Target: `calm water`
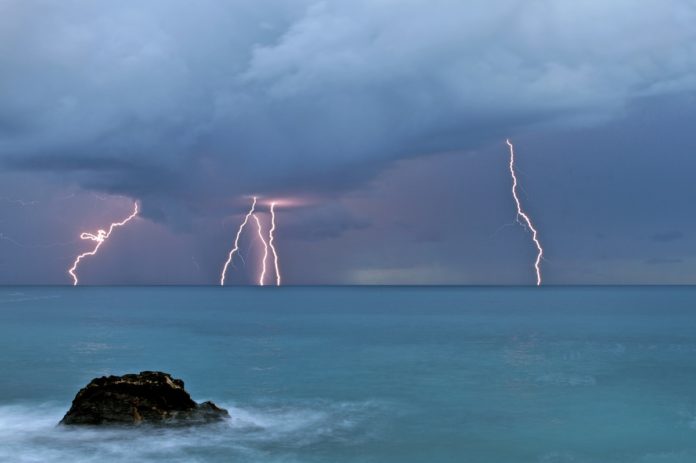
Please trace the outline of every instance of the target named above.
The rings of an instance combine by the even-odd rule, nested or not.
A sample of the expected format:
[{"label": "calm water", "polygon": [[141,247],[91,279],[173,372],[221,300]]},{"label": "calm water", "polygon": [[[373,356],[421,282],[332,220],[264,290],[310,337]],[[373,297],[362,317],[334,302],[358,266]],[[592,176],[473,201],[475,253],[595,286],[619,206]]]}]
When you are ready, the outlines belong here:
[{"label": "calm water", "polygon": [[[327,463],[360,462],[400,463],[613,462],[668,463],[696,461],[696,288],[465,289],[351,288],[35,288],[0,288],[0,460],[4,462],[320,462]],[[163,370],[183,379],[195,400],[212,400],[229,408],[233,418],[229,423],[193,429],[162,430],[64,429],[56,427],[78,389],[95,376],[148,370]]]}]

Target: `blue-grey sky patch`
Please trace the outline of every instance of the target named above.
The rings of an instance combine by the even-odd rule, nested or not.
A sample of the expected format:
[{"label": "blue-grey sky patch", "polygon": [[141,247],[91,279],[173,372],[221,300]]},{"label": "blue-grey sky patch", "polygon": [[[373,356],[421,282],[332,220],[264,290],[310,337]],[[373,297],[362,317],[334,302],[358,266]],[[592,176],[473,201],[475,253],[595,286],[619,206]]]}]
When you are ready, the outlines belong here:
[{"label": "blue-grey sky patch", "polygon": [[658,242],[671,242],[683,239],[686,235],[682,232],[677,230],[669,230],[671,231],[666,231],[653,234],[651,237],[652,240]]},{"label": "blue-grey sky patch", "polygon": [[680,264],[684,262],[684,260],[679,258],[661,258],[655,257],[646,260],[645,263],[649,265],[661,265]]}]

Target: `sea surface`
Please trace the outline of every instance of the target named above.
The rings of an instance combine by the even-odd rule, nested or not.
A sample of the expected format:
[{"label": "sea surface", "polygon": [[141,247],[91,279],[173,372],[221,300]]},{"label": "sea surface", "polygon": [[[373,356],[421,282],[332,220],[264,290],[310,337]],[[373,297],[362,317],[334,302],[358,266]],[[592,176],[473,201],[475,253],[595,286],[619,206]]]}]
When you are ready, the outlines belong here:
[{"label": "sea surface", "polygon": [[[616,462],[659,463],[696,462],[696,287],[610,288],[232,288],[48,288],[0,288],[0,462],[226,462],[525,463]],[[134,372],[160,369],[184,380],[195,401],[212,400],[230,410],[230,422],[187,429],[81,429],[56,426],[78,390],[96,376]]]}]

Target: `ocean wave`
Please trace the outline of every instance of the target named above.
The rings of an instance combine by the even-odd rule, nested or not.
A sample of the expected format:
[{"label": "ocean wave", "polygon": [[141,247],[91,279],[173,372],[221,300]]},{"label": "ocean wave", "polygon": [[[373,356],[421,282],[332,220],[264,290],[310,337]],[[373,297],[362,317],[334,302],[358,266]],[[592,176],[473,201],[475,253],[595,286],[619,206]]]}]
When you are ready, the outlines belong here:
[{"label": "ocean wave", "polygon": [[[539,463],[572,463],[580,461],[576,456],[570,453],[560,452],[552,452],[542,456],[539,460]],[[583,460],[582,459],[583,463],[587,463],[587,460]]]},{"label": "ocean wave", "polygon": [[12,293],[7,295],[11,298],[9,299],[0,299],[0,304],[11,304],[25,302],[29,302],[45,300],[59,299],[61,295],[55,295],[33,296],[24,296],[23,293]]},{"label": "ocean wave", "polygon": [[536,382],[542,384],[546,384],[558,386],[595,386],[597,382],[595,377],[591,375],[568,374],[560,373],[551,373],[547,374],[541,375],[536,378]]},{"label": "ocean wave", "polygon": [[253,462],[294,461],[315,448],[329,445],[345,447],[355,446],[371,438],[372,427],[367,425],[381,406],[372,402],[333,402],[317,400],[305,403],[285,404],[265,404],[249,407],[221,404],[229,409],[232,418],[224,423],[195,427],[170,429],[144,426],[136,430],[129,428],[64,427],[57,425],[67,407],[54,404],[0,406],[0,461],[23,463],[73,462],[77,463],[100,462],[195,462],[199,461],[212,462],[236,459]]}]

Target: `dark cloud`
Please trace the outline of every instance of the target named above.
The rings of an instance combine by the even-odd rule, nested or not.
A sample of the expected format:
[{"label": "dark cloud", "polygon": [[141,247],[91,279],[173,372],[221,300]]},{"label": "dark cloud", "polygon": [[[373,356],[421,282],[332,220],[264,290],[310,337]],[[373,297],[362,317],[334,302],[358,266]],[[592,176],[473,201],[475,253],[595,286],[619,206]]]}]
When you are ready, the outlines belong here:
[{"label": "dark cloud", "polygon": [[[75,179],[86,188],[124,194],[159,203],[182,202],[182,195],[171,194],[173,181],[191,204],[242,194],[320,191],[330,195],[365,183],[393,160],[445,150],[472,148],[521,128],[539,124],[566,125],[597,123],[618,114],[633,97],[694,89],[694,44],[696,7],[688,0],[594,3],[561,2],[549,9],[545,2],[491,1],[323,2],[308,0],[259,2],[206,0],[193,5],[185,1],[103,2],[97,5],[85,0],[3,2],[0,24],[0,118],[2,130],[0,153],[6,167],[59,172],[90,172]],[[202,206],[176,204],[157,207],[193,212]],[[668,30],[668,34],[645,33]]]},{"label": "dark cloud", "polygon": [[333,203],[318,207],[304,208],[300,210],[294,210],[286,215],[287,221],[283,227],[283,238],[300,241],[319,241],[338,238],[345,232],[367,229],[371,225],[368,220],[355,217],[352,212],[339,204]]},{"label": "dark cloud", "polygon": [[77,156],[71,155],[59,156],[43,156],[23,157],[8,157],[5,162],[5,166],[10,169],[21,171],[35,171],[39,172],[46,171],[59,173],[62,172],[81,172],[85,171],[97,175],[101,172],[133,171],[141,168],[141,164],[126,159],[116,158],[98,158],[86,156]]}]

